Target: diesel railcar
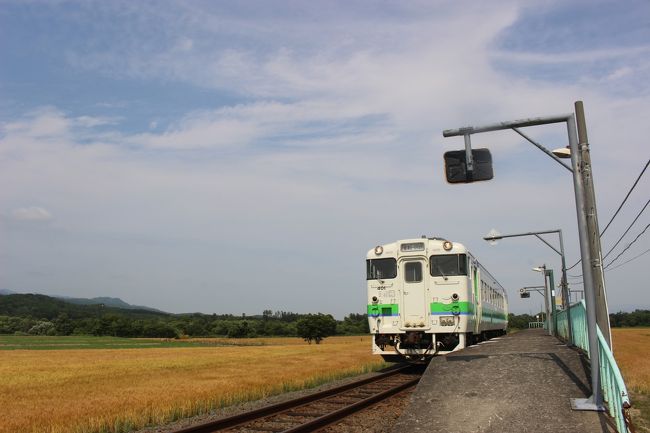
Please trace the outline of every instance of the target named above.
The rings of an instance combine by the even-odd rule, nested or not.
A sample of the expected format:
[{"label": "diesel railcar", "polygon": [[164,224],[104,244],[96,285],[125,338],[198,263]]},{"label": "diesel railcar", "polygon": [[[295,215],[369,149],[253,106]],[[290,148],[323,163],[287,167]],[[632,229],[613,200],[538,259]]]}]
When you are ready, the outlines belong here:
[{"label": "diesel railcar", "polygon": [[435,355],[448,353],[485,339],[504,334],[507,328],[508,302],[505,290],[463,245],[439,238],[423,238],[399,240],[395,242],[377,246],[369,251],[366,258],[368,302],[367,308],[370,331],[373,337],[372,350],[388,361],[398,361],[402,359],[421,360]]}]

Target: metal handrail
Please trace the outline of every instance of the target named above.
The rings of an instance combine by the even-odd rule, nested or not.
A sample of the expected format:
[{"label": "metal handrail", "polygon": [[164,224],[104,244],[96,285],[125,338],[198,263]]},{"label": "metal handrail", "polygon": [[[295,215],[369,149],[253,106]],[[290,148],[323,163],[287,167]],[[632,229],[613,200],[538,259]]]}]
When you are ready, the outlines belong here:
[{"label": "metal handrail", "polygon": [[[607,404],[609,415],[615,420],[618,433],[633,433],[626,421],[626,412],[631,406],[627,389],[615,359],[600,329],[597,328],[599,360],[601,383],[604,399]],[[570,306],[570,317],[572,328],[572,339],[571,343],[581,349],[589,356],[589,342],[587,330],[586,311],[584,300]],[[567,342],[569,337],[567,323],[567,316],[566,311],[558,312],[557,321],[557,334]]]},{"label": "metal handrail", "polygon": [[529,328],[542,328],[546,329],[546,322],[543,322],[538,321],[534,322],[529,322],[528,325]]},{"label": "metal handrail", "polygon": [[604,396],[604,400],[608,403],[609,415],[616,419],[617,430],[620,432],[631,432],[626,422],[625,411],[631,407],[631,403],[629,397],[624,381],[613,355],[600,329],[597,329],[598,336],[601,380]]}]

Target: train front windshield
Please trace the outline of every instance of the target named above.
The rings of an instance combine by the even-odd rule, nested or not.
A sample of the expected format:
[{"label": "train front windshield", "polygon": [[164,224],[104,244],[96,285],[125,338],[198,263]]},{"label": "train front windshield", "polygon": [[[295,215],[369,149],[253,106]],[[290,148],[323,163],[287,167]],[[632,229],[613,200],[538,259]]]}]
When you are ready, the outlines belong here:
[{"label": "train front windshield", "polygon": [[440,277],[454,276],[467,275],[467,259],[465,254],[449,254],[447,255],[435,255],[430,257],[430,272],[433,277],[442,276]]},{"label": "train front windshield", "polygon": [[367,266],[367,280],[386,279],[392,279],[396,277],[397,273],[397,264],[396,259],[392,258],[387,258],[383,259],[370,259],[366,260]]}]

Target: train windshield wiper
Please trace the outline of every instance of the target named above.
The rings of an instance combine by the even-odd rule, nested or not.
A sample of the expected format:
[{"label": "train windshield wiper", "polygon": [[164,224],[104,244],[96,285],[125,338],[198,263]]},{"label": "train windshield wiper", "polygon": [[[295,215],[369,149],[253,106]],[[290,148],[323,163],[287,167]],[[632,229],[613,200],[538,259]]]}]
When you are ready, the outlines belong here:
[{"label": "train windshield wiper", "polygon": [[440,266],[437,264],[436,263],[436,267],[440,274],[440,276],[442,276],[445,281],[449,278],[444,274],[444,273]]}]

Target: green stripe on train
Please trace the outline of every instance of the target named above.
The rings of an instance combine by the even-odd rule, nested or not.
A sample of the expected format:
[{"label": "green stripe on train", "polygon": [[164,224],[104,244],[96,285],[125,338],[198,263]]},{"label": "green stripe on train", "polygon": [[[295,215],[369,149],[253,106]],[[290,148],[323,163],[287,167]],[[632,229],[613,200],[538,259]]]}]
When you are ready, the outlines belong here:
[{"label": "green stripe on train", "polygon": [[507,317],[505,313],[501,311],[494,310],[484,307],[482,314],[483,317],[491,318],[497,321],[507,321]]},{"label": "green stripe on train", "polygon": [[[457,314],[470,315],[474,314],[474,306],[471,302],[463,301],[448,303],[434,302],[430,303],[430,313],[435,315],[446,314]],[[399,304],[369,304],[367,307],[367,314],[372,317],[387,316],[399,316]],[[491,318],[494,320],[503,321],[507,320],[506,314],[500,311],[492,310],[484,306],[482,313],[482,318]]]},{"label": "green stripe on train", "polygon": [[374,317],[383,316],[399,316],[399,308],[398,304],[371,304],[367,306],[367,312],[368,316]]},{"label": "green stripe on train", "polygon": [[442,313],[455,314],[473,314],[474,308],[473,304],[471,302],[463,301],[462,302],[444,303],[438,302],[434,302],[430,303],[430,310],[431,314],[438,315]]}]

